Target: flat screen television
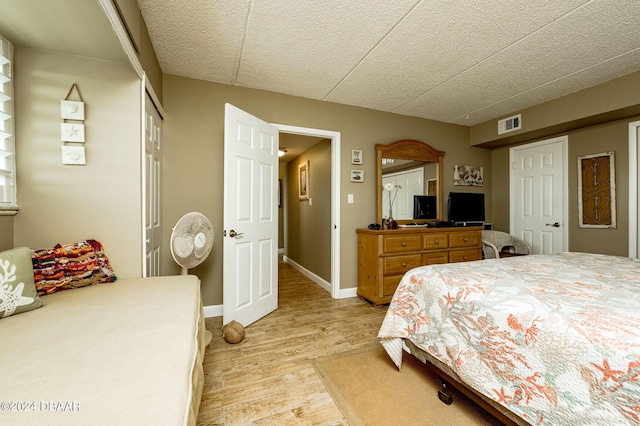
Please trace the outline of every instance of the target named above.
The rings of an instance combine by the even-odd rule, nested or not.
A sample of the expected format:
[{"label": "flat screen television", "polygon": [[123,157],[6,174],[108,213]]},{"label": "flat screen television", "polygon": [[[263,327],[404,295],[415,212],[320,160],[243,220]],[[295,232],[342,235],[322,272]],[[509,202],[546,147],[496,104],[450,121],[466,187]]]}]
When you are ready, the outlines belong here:
[{"label": "flat screen television", "polygon": [[436,196],[418,195],[414,195],[413,214],[413,219],[437,219],[437,213]]},{"label": "flat screen television", "polygon": [[485,218],[485,214],[484,193],[450,192],[448,200],[448,221],[457,223],[484,222]]}]

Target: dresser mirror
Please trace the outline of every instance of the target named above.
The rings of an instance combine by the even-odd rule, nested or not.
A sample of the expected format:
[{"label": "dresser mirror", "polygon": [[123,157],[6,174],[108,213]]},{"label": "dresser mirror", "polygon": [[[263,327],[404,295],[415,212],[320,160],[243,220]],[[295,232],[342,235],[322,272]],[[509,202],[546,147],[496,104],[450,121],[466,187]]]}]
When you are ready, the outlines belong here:
[{"label": "dresser mirror", "polygon": [[[388,144],[376,144],[376,203],[377,207],[376,218],[377,223],[382,223],[383,217],[388,217],[391,211],[393,218],[398,224],[417,223],[424,223],[428,221],[442,220],[443,202],[442,176],[444,151],[440,151],[423,142],[415,140],[401,140]],[[390,192],[386,187],[395,188]]]}]

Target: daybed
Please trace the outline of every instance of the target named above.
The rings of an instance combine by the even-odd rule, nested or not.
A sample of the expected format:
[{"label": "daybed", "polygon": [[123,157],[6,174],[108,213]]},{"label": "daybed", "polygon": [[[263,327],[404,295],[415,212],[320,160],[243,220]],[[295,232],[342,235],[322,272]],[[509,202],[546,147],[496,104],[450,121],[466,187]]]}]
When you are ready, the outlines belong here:
[{"label": "daybed", "polygon": [[[401,367],[403,350],[411,352],[434,368],[442,376],[444,389],[447,381],[459,386],[508,423],[546,425],[604,424],[611,425],[640,423],[640,274],[640,262],[629,258],[581,253],[562,253],[555,255],[533,255],[417,268],[407,272],[396,291],[378,336],[393,361]],[[447,397],[445,388],[440,397],[445,401]]]},{"label": "daybed", "polygon": [[[0,373],[2,380],[0,387],[0,423],[27,425],[191,425],[195,424],[203,386],[204,322],[198,277],[193,276],[169,276],[163,277],[119,280],[30,298],[44,302],[44,306],[3,318],[0,311]],[[0,265],[0,283],[7,282],[8,270]]]}]

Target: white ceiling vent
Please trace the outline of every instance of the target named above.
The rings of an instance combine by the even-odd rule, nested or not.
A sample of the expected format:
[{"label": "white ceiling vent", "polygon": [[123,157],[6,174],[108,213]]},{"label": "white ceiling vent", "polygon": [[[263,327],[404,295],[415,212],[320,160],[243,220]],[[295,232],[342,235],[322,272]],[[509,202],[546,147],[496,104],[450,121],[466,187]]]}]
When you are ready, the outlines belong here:
[{"label": "white ceiling vent", "polygon": [[500,120],[498,122],[498,135],[513,131],[521,129],[521,114],[519,114],[514,116]]}]

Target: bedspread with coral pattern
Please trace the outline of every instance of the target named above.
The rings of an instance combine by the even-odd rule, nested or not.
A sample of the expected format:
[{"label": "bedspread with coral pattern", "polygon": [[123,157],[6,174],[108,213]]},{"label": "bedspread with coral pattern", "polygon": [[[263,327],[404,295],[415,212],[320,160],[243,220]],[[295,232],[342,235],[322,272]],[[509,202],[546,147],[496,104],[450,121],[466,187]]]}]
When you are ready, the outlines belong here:
[{"label": "bedspread with coral pattern", "polygon": [[640,424],[640,262],[630,258],[580,253],[562,253],[553,255],[537,255],[420,267],[409,271],[403,278],[390,304],[378,337],[396,365],[400,368],[402,357],[402,339],[407,339],[451,368],[468,386],[494,400],[531,424],[552,425],[615,425]]}]

